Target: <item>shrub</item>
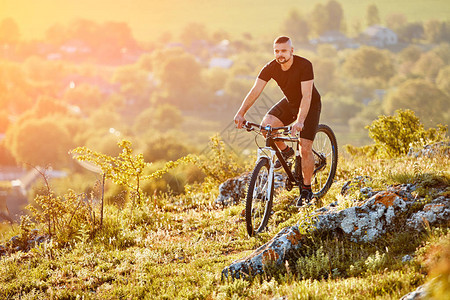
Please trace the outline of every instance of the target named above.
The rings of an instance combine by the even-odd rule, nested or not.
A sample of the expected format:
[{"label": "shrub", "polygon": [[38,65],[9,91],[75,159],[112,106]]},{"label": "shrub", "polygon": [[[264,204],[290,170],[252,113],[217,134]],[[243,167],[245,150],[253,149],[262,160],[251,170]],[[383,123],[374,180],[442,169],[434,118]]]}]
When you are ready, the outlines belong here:
[{"label": "shrub", "polygon": [[77,195],[74,191],[70,190],[64,196],[57,196],[51,191],[45,195],[38,195],[35,199],[35,205],[28,205],[27,209],[31,211],[34,218],[44,226],[44,231],[50,236],[55,238],[59,242],[64,243],[70,240],[79,233],[79,230],[83,227],[88,227],[90,232],[93,232],[95,221],[94,216],[92,213],[92,206],[85,194],[81,194]]},{"label": "shrub", "polygon": [[116,157],[109,156],[104,154],[93,151],[85,147],[79,147],[73,150],[72,153],[76,154],[75,158],[80,161],[86,161],[92,163],[101,169],[100,170],[105,175],[107,179],[111,179],[116,184],[127,187],[133,194],[133,204],[135,199],[139,203],[142,197],[141,182],[144,178],[144,169],[151,165],[144,161],[143,155],[141,154],[134,156],[130,141],[123,140],[117,144],[123,149],[120,154]]},{"label": "shrub", "polygon": [[125,187],[131,195],[132,202],[134,207],[135,202],[140,203],[143,198],[142,182],[147,180],[159,178],[170,170],[178,166],[183,163],[193,162],[197,160],[190,156],[183,157],[174,162],[172,161],[168,162],[161,168],[147,176],[145,171],[148,170],[151,164],[144,161],[144,157],[141,153],[134,156],[130,141],[123,140],[117,144],[123,149],[117,157],[114,157],[93,151],[85,147],[79,147],[71,151],[76,155],[75,158],[80,161],[86,161],[95,165],[99,170],[107,179],[111,179],[116,184]]},{"label": "shrub", "polygon": [[332,273],[331,272],[330,267],[330,262],[329,258],[324,251],[323,247],[318,248],[310,257],[301,257],[297,260],[296,265],[296,272],[300,278],[304,278],[319,279],[328,278],[328,274]]},{"label": "shrub", "polygon": [[411,110],[397,110],[395,116],[381,116],[370,125],[366,127],[369,131],[369,136],[376,142],[375,146],[378,146],[376,153],[378,155],[392,157],[396,157],[406,155],[412,146],[423,146],[430,143],[444,140],[448,127],[440,125],[436,128],[425,129],[424,126]]},{"label": "shrub", "polygon": [[233,157],[231,153],[226,152],[224,143],[220,139],[218,136],[213,136],[210,141],[209,146],[209,152],[203,157],[199,160],[197,165],[206,175],[204,187],[209,185],[211,186],[216,186],[221,183],[228,179],[236,176],[241,174],[244,170],[243,166],[237,162],[235,157]]}]

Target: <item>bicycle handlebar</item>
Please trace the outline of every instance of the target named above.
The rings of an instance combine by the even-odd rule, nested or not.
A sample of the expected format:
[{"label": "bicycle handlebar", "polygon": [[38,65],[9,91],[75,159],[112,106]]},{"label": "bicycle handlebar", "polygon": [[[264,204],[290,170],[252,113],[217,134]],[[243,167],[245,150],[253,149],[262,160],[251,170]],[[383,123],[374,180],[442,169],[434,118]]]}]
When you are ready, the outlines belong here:
[{"label": "bicycle handlebar", "polygon": [[262,130],[270,132],[282,130],[285,130],[286,134],[288,134],[290,133],[292,128],[291,126],[275,127],[269,126],[271,125],[266,126],[262,126],[258,124],[246,121],[245,120],[244,127],[248,130],[253,130],[253,127],[255,127],[259,129],[260,130]]},{"label": "bicycle handlebar", "polygon": [[[274,139],[278,140],[295,141],[299,138],[291,135],[291,132],[292,126],[273,127],[269,125],[267,126],[262,126],[258,124],[246,121],[245,120],[244,127],[247,131],[251,131],[255,129],[256,128],[260,130],[261,131],[266,131],[268,132],[268,136],[272,136],[272,133],[277,131],[284,130],[284,131],[279,133],[290,137],[277,137]],[[262,134],[261,132],[258,133]]]}]

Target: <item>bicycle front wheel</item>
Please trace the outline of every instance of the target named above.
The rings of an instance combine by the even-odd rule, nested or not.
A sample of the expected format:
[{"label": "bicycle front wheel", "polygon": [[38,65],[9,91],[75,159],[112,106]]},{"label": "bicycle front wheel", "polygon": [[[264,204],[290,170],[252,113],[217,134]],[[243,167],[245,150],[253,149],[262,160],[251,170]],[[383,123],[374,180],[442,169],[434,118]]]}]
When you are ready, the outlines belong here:
[{"label": "bicycle front wheel", "polygon": [[261,158],[256,165],[251,176],[247,194],[246,202],[245,215],[247,230],[249,236],[253,236],[258,233],[264,230],[268,222],[270,216],[273,203],[273,193],[274,189],[273,172],[270,179],[270,163],[268,158]]},{"label": "bicycle front wheel", "polygon": [[315,167],[312,182],[312,188],[314,197],[319,198],[323,197],[327,193],[333,182],[336,173],[338,157],[338,148],[336,138],[332,130],[329,126],[320,123],[313,144],[313,152],[315,163]]}]

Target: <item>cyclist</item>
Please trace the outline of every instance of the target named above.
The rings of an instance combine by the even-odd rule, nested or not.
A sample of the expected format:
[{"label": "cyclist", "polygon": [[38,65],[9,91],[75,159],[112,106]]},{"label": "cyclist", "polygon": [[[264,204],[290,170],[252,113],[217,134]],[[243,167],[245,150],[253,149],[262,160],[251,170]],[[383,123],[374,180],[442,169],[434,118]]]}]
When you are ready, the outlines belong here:
[{"label": "cyclist", "polygon": [[[312,150],[313,141],[318,127],[321,109],[321,97],[314,85],[313,67],[310,61],[300,56],[293,54],[294,50],[291,39],[286,36],[280,36],[275,39],[273,46],[275,59],[266,64],[260,72],[252,88],[246,96],[234,118],[235,123],[238,128],[242,128],[245,121],[245,115],[258,98],[269,80],[273,78],[277,83],[285,96],[269,110],[261,122],[262,126],[278,127],[292,125],[292,131],[294,135],[299,134],[302,160],[303,185],[301,194],[297,202],[297,207],[312,199],[311,183],[314,167],[314,160]],[[282,141],[276,141],[277,146],[285,159],[294,155],[294,150]],[[276,160],[275,169],[281,168],[281,163]]]}]

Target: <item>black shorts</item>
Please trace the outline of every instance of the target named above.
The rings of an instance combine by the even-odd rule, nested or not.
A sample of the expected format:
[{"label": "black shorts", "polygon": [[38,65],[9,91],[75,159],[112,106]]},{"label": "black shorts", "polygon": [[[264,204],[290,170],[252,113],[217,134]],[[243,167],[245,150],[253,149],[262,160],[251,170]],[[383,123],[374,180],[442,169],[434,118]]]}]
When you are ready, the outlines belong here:
[{"label": "black shorts", "polygon": [[[299,110],[299,108],[290,104],[285,97],[271,108],[267,114],[277,117],[285,126],[289,125],[295,121],[296,121]],[[300,137],[313,141],[318,128],[319,121],[320,117],[321,107],[319,101],[319,105],[311,105],[307,116],[304,123],[304,128],[300,133]]]}]

